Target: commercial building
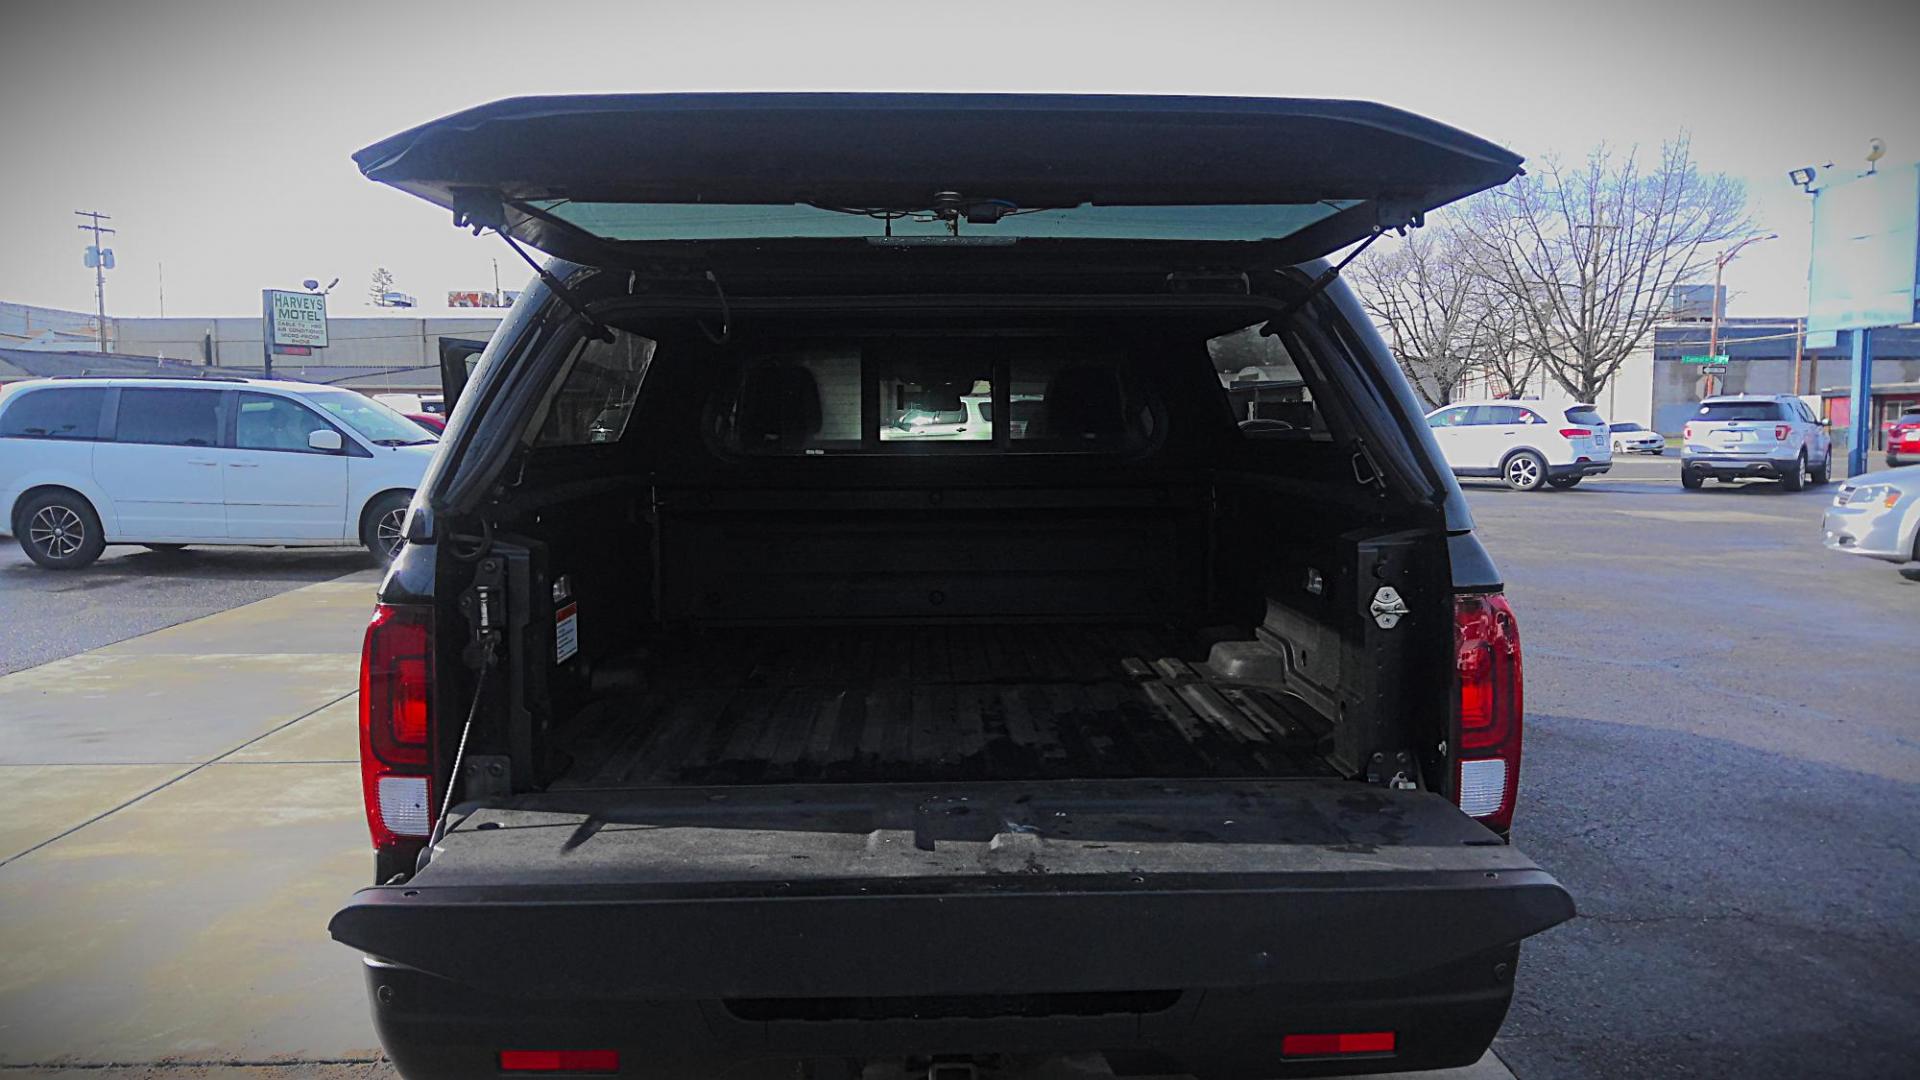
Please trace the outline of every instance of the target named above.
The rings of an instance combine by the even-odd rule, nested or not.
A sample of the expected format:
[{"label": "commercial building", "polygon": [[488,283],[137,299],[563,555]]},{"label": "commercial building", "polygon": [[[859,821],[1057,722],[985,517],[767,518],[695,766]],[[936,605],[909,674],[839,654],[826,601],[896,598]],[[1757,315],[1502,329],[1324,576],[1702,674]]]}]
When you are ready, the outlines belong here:
[{"label": "commercial building", "polygon": [[[1799,325],[1792,319],[1723,319],[1719,329],[1718,353],[1728,357],[1725,373],[1711,376],[1713,394],[1796,394],[1818,402],[1824,416],[1832,422],[1836,440],[1848,439],[1853,425],[1847,395],[1851,377],[1845,341],[1837,350],[1812,350],[1801,347]],[[1709,388],[1704,364],[1686,362],[1686,358],[1708,356],[1711,328],[1703,322],[1657,326],[1651,352],[1652,428],[1676,436]],[[1874,448],[1879,450],[1885,424],[1907,404],[1920,400],[1920,328],[1892,328],[1873,331],[1874,354],[1873,415],[1868,419]]]},{"label": "commercial building", "polygon": [[[109,354],[99,353],[93,315],[13,304],[0,305],[0,382],[44,374],[131,373],[130,367],[189,374],[210,369],[227,375],[260,376],[266,371],[261,318],[257,315],[222,317],[145,317],[108,319]],[[439,392],[441,340],[488,341],[506,312],[481,309],[459,315],[381,314],[328,318],[326,348],[281,348],[271,357],[273,377],[328,383],[371,393]],[[41,352],[47,355],[30,362],[20,357],[24,352]]]}]

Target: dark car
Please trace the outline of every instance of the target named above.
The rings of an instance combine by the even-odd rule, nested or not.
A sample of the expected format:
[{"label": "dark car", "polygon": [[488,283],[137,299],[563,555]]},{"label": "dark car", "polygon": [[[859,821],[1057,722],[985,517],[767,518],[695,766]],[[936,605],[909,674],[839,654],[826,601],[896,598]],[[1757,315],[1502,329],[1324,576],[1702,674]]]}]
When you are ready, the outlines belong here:
[{"label": "dark car", "polygon": [[[749,94],[516,99],[394,135],[355,156],[364,173],[452,211],[454,221],[554,255],[470,371],[460,349],[442,349],[452,419],[365,637],[362,769],[376,880],[333,917],[332,936],[362,953],[378,1037],[406,1077],[463,1077],[547,1071],[628,1075],[859,1075],[866,1066],[1012,1074],[1062,1055],[1102,1055],[1114,1073],[1270,1077],[1464,1066],[1483,1055],[1507,1013],[1521,941],[1574,914],[1564,889],[1508,842],[1518,790],[1523,709],[1519,631],[1496,572],[1399,370],[1326,255],[1420,222],[1426,211],[1514,176],[1520,161],[1496,145],[1389,107],[1347,102],[1216,98]],[[976,399],[982,438],[891,439],[898,416]]]}]

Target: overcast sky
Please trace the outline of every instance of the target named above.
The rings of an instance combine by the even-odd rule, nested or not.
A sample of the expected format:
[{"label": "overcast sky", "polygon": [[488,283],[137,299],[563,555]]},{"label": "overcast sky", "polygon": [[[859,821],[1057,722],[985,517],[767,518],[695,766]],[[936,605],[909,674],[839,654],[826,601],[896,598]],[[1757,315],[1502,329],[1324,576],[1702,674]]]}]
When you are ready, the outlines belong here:
[{"label": "overcast sky", "polygon": [[1579,155],[1598,142],[1650,147],[1686,128],[1704,167],[1743,178],[1759,221],[1782,239],[1749,247],[1726,273],[1736,315],[1804,312],[1809,203],[1784,177],[1801,164],[1862,162],[1869,137],[1885,138],[1890,162],[1920,158],[1920,2],[1746,0],[1577,2],[1181,2],[749,3],[497,3],[52,2],[28,1],[0,15],[0,299],[91,311],[94,292],[74,209],[110,212],[119,267],[108,275],[109,315],[160,313],[182,316],[257,312],[260,288],[341,277],[334,314],[358,312],[377,264],[430,307],[450,289],[485,289],[520,285],[529,276],[498,240],[457,232],[444,212],[360,178],[348,154],[382,136],[450,111],[510,95],[574,92],[779,89],[1000,90],[1288,95],[1373,99],[1416,111],[1502,143],[1530,158]]}]

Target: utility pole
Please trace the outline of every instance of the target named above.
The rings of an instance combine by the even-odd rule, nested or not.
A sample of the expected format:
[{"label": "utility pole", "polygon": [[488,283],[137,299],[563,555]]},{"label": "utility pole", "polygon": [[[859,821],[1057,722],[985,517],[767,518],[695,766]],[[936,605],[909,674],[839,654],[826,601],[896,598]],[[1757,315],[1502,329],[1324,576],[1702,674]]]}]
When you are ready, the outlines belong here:
[{"label": "utility pole", "polygon": [[91,261],[96,272],[97,319],[99,351],[104,354],[108,352],[104,294],[104,276],[109,255],[101,240],[103,235],[116,233],[114,229],[101,226],[100,221],[111,220],[110,216],[96,211],[76,211],[75,215],[90,219],[90,223],[77,226],[83,231],[90,231],[93,235],[93,256]]},{"label": "utility pole", "polygon": [[[1734,259],[1742,248],[1756,242],[1778,238],[1778,234],[1766,234],[1747,237],[1716,258],[1715,263],[1716,268],[1711,305],[1710,339],[1708,353],[1710,357],[1718,357],[1719,330],[1724,299],[1722,280],[1725,265]],[[1704,376],[1706,390],[1704,396],[1712,396],[1716,387],[1714,376],[1709,374]],[[1718,360],[1712,360],[1709,365],[1718,364]]]},{"label": "utility pole", "polygon": [[1805,319],[1796,319],[1795,323],[1794,358],[1793,376],[1794,380],[1793,392],[1796,397],[1801,395],[1801,375],[1805,337]]}]

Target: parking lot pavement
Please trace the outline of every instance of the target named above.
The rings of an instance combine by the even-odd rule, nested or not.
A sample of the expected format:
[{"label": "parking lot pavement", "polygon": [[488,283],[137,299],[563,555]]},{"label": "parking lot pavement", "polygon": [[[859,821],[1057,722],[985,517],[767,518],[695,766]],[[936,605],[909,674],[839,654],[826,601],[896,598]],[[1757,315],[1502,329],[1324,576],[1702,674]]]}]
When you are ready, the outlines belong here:
[{"label": "parking lot pavement", "polygon": [[170,554],[132,546],[111,546],[94,566],[75,571],[48,571],[31,562],[12,538],[0,534],[0,627],[0,674],[13,672],[271,596],[310,583],[332,579],[370,566],[370,559],[360,548],[270,549],[193,547]]},{"label": "parking lot pavement", "polygon": [[87,1076],[112,1075],[114,1063],[167,1064],[164,1075],[200,1075],[208,1064],[281,1062],[300,1066],[259,1075],[363,1074],[377,1056],[357,969],[325,935],[325,918],[348,890],[367,879],[369,862],[360,803],[355,706],[359,641],[376,575],[365,571],[0,678],[0,1009],[0,1075],[82,1066]]},{"label": "parking lot pavement", "polygon": [[1912,830],[1920,815],[1920,728],[1913,652],[1920,639],[1920,587],[1884,563],[1831,553],[1820,547],[1819,521],[1833,488],[1786,493],[1769,484],[1680,489],[1675,465],[1654,461],[1635,471],[1673,470],[1671,479],[1610,476],[1567,492],[1513,493],[1492,485],[1467,485],[1479,532],[1507,580],[1525,641],[1528,744],[1514,841],[1570,888],[1581,915],[1525,947],[1515,1005],[1495,1048],[1520,1077],[1909,1075],[1919,1043],[1920,870]]}]

